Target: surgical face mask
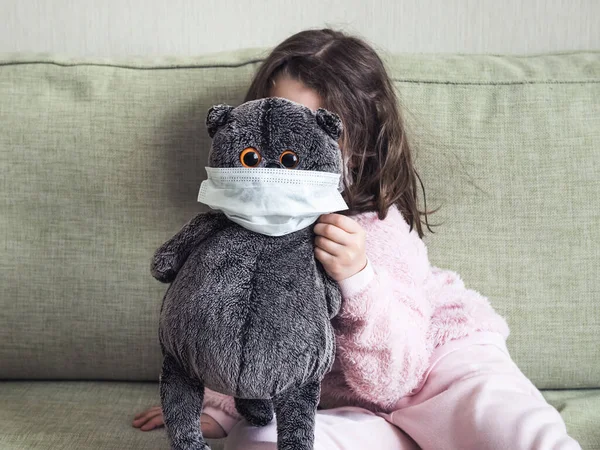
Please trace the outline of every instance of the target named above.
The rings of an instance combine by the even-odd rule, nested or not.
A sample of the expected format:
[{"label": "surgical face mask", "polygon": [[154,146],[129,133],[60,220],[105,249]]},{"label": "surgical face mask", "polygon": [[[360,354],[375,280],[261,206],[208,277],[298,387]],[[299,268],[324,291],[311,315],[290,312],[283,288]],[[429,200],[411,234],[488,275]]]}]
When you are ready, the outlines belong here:
[{"label": "surgical face mask", "polygon": [[348,209],[340,193],[339,186],[340,174],[314,171],[257,168],[214,168],[206,167],[208,179],[201,184],[198,201],[222,212],[232,221],[251,231],[271,236],[282,236],[305,228],[316,222],[320,215]]}]

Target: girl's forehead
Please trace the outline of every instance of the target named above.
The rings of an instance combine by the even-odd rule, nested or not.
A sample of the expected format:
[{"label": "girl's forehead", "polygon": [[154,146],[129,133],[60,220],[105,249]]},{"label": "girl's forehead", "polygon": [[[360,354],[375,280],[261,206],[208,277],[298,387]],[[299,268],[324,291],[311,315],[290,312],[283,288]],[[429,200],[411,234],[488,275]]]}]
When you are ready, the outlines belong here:
[{"label": "girl's forehead", "polygon": [[282,76],[275,79],[269,94],[273,97],[281,97],[301,104],[315,111],[319,108],[323,107],[322,100],[315,90],[311,89],[301,82],[288,77]]}]

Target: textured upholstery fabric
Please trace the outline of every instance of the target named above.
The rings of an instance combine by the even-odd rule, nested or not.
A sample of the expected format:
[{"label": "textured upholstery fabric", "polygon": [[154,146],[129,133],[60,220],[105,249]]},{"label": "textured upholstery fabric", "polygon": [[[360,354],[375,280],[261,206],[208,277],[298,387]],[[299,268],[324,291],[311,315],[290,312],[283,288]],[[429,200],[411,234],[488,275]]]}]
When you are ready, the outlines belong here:
[{"label": "textured upholstery fabric", "polygon": [[[169,446],[164,428],[150,432],[142,432],[131,425],[134,414],[149,406],[158,405],[158,383],[122,382],[36,382],[0,382],[0,422],[2,426],[0,433],[0,449],[5,450],[77,450],[85,449],[104,450],[138,449],[151,450],[167,450]],[[212,450],[222,450],[222,441],[211,441]]]},{"label": "textured upholstery fabric", "polygon": [[[430,217],[432,222],[443,224],[426,239],[432,263],[460,272],[466,284],[487,296],[498,311],[506,317],[513,333],[507,344],[516,362],[539,388],[599,387],[600,378],[600,253],[600,54],[573,54],[524,58],[480,57],[451,57],[420,61],[418,73],[396,76],[397,84],[406,111],[406,119],[418,153],[417,160],[428,194],[428,208],[442,208]],[[396,75],[401,67],[395,59]]]},{"label": "textured upholstery fabric", "polygon": [[[169,448],[164,428],[147,432],[142,432],[131,427],[133,413],[158,403],[158,388],[157,383],[124,382],[52,382],[30,381],[26,382],[0,382],[0,422],[2,426],[0,433],[0,447],[4,450],[74,450],[86,449],[103,450],[131,449],[164,450]],[[600,421],[600,390],[568,390],[543,392],[547,400],[561,412],[571,436],[579,441],[584,450],[600,449],[600,431],[597,425]],[[222,450],[223,441],[216,440],[211,442],[212,450]]]},{"label": "textured upholstery fabric", "polygon": [[469,286],[488,296],[495,308],[506,317],[512,332],[507,345],[520,368],[541,388],[600,387],[600,284],[596,274],[600,273],[600,101],[600,55],[580,54],[524,58],[481,57],[447,58],[447,77],[439,76],[444,66],[437,58],[428,78],[424,69],[418,76],[431,81],[419,83],[414,75],[396,77],[410,132],[417,148],[418,162],[428,194],[428,208],[442,207],[430,220],[442,224],[427,240],[432,263],[458,271]]},{"label": "textured upholstery fabric", "polygon": [[[209,140],[204,124],[207,109],[215,102],[239,102],[254,68],[253,64],[238,65],[235,58],[222,58],[226,67],[171,69],[138,69],[98,65],[21,64],[9,63],[0,67],[0,163],[3,173],[0,197],[0,246],[4,249],[1,261],[0,334],[0,378],[44,378],[157,380],[161,361],[158,343],[158,314],[164,288],[149,275],[150,258],[154,250],[181,227],[200,208],[196,200],[199,184],[203,178]],[[210,66],[220,65],[218,58]]]},{"label": "textured upholstery fabric", "polygon": [[[206,110],[216,102],[239,103],[264,51],[251,50],[184,59],[110,61],[106,60],[75,61],[40,55],[9,55],[0,60],[0,246],[3,252],[0,264],[0,379],[82,379],[157,380],[160,364],[156,323],[164,288],[149,276],[149,260],[153,250],[200,209],[195,196],[203,177],[209,141],[204,125]],[[460,272],[467,285],[482,292],[507,319],[513,331],[508,344],[520,368],[541,388],[600,388],[600,138],[600,52],[523,57],[436,55],[399,55],[386,57],[399,93],[411,139],[417,150],[417,164],[428,191],[428,208],[442,207],[429,221],[444,224],[426,239],[433,264]]]},{"label": "textured upholstery fabric", "polygon": [[573,390],[551,391],[542,391],[546,400],[560,412],[565,421],[569,434],[579,442],[583,449],[600,449],[600,429],[598,425],[600,422],[600,390]]}]

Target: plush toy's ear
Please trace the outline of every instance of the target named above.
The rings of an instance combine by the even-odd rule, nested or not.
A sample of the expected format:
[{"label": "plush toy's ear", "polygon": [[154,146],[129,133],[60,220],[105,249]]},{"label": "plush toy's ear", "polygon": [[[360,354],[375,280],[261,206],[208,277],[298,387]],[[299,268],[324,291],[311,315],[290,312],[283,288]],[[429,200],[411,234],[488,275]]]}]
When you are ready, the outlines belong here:
[{"label": "plush toy's ear", "polygon": [[230,113],[234,108],[233,106],[223,104],[213,106],[209,109],[206,120],[206,124],[208,131],[209,136],[213,138],[217,131],[221,126],[225,125],[229,117]]},{"label": "plush toy's ear", "polygon": [[316,120],[319,125],[329,136],[335,140],[338,140],[341,136],[343,129],[342,121],[338,115],[320,107],[316,112]]}]

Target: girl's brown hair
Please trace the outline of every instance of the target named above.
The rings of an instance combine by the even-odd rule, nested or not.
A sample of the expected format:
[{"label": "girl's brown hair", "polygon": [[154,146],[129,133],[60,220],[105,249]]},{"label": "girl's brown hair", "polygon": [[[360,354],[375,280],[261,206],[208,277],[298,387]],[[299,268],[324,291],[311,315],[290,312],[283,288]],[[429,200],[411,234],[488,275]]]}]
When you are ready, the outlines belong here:
[{"label": "girl's brown hair", "polygon": [[[331,29],[302,31],[290,37],[277,46],[263,62],[253,80],[247,93],[245,101],[268,97],[277,77],[286,76],[301,82],[313,90],[321,97],[324,107],[340,116],[344,125],[342,145],[351,183],[347,183],[344,193],[352,213],[375,211],[381,220],[385,218],[390,207],[396,205],[412,229],[416,228],[420,237],[424,236],[423,224],[432,232],[427,220],[427,216],[424,187],[412,161],[410,148],[406,138],[398,107],[396,93],[382,61],[373,48],[360,39]],[[417,179],[423,191],[425,212],[418,209]]]}]

